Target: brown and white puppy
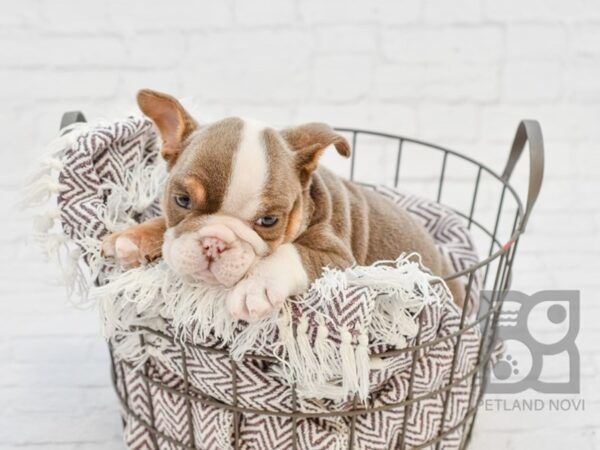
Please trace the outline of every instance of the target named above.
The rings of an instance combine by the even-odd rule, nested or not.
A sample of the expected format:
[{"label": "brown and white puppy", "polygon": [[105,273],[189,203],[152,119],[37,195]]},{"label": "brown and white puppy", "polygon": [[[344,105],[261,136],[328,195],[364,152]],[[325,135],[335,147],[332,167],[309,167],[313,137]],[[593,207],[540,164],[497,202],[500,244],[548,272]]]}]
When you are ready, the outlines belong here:
[{"label": "brown and white puppy", "polygon": [[[228,307],[234,318],[257,319],[280,307],[288,296],[300,293],[328,266],[346,268],[354,264],[368,265],[376,261],[394,259],[404,252],[419,252],[423,262],[434,274],[445,275],[448,270],[429,233],[408,214],[377,193],[336,176],[318,165],[318,159],[330,144],[344,157],[351,155],[348,142],[327,125],[316,123],[278,130],[263,124],[237,118],[228,118],[211,124],[199,125],[172,96],[143,89],[137,96],[140,108],[156,125],[163,140],[161,153],[168,165],[169,175],[162,202],[164,216],[109,236],[103,243],[104,254],[115,257],[122,265],[135,266],[162,256],[175,272],[192,279],[233,288],[228,297]],[[451,286],[456,299],[463,301],[457,284]]]}]

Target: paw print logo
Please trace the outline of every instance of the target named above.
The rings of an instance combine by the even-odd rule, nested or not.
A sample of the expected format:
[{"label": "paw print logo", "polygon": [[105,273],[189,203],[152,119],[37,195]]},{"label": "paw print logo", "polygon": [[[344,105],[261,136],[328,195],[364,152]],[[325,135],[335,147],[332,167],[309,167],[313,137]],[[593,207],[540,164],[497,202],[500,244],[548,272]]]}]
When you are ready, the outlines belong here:
[{"label": "paw print logo", "polygon": [[493,370],[495,377],[500,380],[505,380],[509,379],[513,375],[519,375],[518,362],[516,359],[513,359],[512,355],[508,354],[502,358],[494,365]]},{"label": "paw print logo", "polygon": [[[579,393],[580,385],[580,356],[575,342],[580,325],[579,304],[580,296],[579,291],[542,291],[530,296],[517,291],[507,291],[498,321],[497,338],[503,347],[503,354],[491,365],[486,393],[519,393],[531,388],[542,393]],[[553,359],[569,366],[563,371],[568,374],[566,379],[557,380],[551,377],[544,377],[544,362],[549,363]],[[483,291],[481,304],[489,310],[489,299],[493,297],[491,292]]]}]

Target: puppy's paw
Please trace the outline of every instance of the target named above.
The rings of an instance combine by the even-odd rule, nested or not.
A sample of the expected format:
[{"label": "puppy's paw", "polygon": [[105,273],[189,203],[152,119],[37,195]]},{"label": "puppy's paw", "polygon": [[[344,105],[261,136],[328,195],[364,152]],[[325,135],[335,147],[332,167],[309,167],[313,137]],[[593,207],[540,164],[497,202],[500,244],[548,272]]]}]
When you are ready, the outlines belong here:
[{"label": "puppy's paw", "polygon": [[287,290],[285,289],[274,280],[259,274],[254,274],[240,281],[231,292],[227,300],[227,306],[233,318],[249,321],[258,320],[280,309],[288,295]]},{"label": "puppy's paw", "polygon": [[153,260],[160,256],[160,243],[155,242],[133,228],[119,233],[114,233],[103,239],[102,246],[102,252],[105,257],[114,258],[118,264],[124,267],[129,268],[137,267]]}]

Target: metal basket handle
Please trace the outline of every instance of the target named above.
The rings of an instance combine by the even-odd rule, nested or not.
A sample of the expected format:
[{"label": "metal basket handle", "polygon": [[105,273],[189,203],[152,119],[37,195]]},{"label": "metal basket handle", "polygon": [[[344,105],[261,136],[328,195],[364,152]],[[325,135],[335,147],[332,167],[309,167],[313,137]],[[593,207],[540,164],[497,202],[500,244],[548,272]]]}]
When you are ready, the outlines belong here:
[{"label": "metal basket handle", "polygon": [[74,123],[83,123],[87,121],[84,115],[81,111],[68,111],[63,114],[60,125],[60,130],[61,130],[70,125]]},{"label": "metal basket handle", "polygon": [[532,210],[540,192],[543,179],[544,169],[544,146],[541,128],[538,122],[534,120],[522,120],[519,124],[513,141],[511,151],[502,176],[503,179],[508,182],[527,142],[529,143],[530,157],[530,167],[529,182],[526,207],[523,218],[521,222],[521,232],[525,231],[528,220]]}]

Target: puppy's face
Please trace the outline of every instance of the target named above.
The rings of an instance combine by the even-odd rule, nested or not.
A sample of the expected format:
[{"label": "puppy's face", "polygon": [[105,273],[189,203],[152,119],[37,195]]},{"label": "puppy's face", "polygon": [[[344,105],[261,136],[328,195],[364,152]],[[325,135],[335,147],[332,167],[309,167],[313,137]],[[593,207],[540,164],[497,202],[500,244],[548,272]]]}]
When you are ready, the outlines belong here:
[{"label": "puppy's face", "polygon": [[301,227],[302,186],[294,164],[294,155],[278,132],[262,125],[235,118],[229,118],[193,131],[186,141],[182,152],[171,170],[163,202],[163,207],[169,228],[164,240],[163,255],[174,270],[201,280],[231,286],[245,274],[256,258],[264,257],[284,242],[291,242],[297,235]]},{"label": "puppy's face", "polygon": [[231,286],[238,282],[258,259],[268,256],[281,244],[294,241],[306,228],[307,222],[304,194],[321,153],[330,144],[334,144],[340,153],[348,155],[350,150],[345,140],[325,125],[314,124],[278,131],[263,124],[236,118],[228,118],[212,124],[201,126],[171,97],[151,91],[141,91],[138,95],[138,102],[143,112],[155,122],[163,139],[162,155],[167,161],[170,172],[162,203],[168,226],[163,245],[163,256],[171,268],[180,275],[210,283]]}]

